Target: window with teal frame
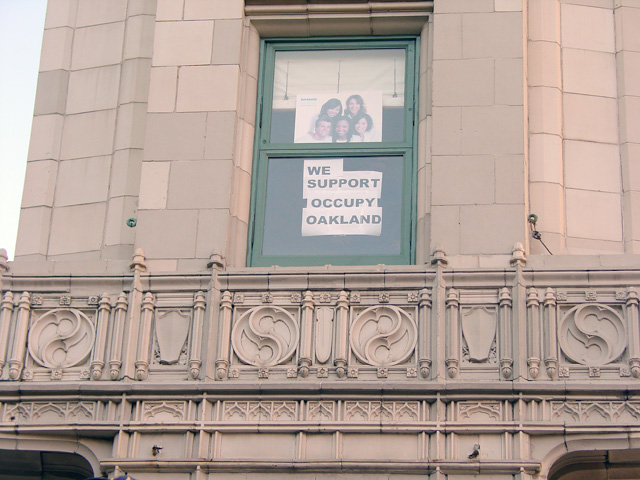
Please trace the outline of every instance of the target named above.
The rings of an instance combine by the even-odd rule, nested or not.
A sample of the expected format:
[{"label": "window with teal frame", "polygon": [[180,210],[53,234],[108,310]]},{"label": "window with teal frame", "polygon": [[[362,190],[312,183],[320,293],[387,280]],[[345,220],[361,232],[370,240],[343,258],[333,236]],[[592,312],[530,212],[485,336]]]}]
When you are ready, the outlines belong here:
[{"label": "window with teal frame", "polygon": [[414,37],[337,38],[263,40],[261,48],[248,255],[248,266],[287,266],[409,264],[414,262],[416,184],[415,165],[416,142],[417,60],[418,39]]}]

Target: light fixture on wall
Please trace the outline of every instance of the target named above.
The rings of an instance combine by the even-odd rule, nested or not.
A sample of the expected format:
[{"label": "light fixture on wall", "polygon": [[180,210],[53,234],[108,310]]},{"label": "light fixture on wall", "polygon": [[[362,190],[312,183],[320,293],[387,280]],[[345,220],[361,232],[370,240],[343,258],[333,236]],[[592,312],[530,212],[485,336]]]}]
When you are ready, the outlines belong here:
[{"label": "light fixture on wall", "polygon": [[532,237],[540,242],[551,256],[553,254],[542,240],[542,236],[540,232],[536,228],[536,224],[538,220],[538,216],[532,213],[527,218],[530,228]]}]

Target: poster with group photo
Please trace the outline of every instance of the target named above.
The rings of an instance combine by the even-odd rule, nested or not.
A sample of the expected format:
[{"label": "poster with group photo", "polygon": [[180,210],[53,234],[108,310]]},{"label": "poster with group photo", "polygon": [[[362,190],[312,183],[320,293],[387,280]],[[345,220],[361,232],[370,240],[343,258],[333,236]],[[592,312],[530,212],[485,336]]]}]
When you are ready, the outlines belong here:
[{"label": "poster with group photo", "polygon": [[333,94],[301,94],[297,96],[296,101],[294,143],[340,143],[363,142],[381,142],[382,122],[382,91],[364,91]]}]

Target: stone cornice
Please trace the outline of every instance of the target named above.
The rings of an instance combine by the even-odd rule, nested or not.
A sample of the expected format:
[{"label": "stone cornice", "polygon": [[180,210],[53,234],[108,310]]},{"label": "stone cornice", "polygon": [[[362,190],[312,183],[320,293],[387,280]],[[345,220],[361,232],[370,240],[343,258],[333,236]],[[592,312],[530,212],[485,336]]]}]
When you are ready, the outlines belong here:
[{"label": "stone cornice", "polygon": [[169,385],[165,382],[126,382],[23,382],[19,383],[7,382],[0,383],[0,395],[4,398],[37,399],[93,397],[116,399],[123,396],[130,400],[146,398],[174,398],[206,398],[213,399],[231,396],[243,398],[251,398],[267,396],[275,398],[317,398],[318,394],[324,398],[368,397],[383,398],[416,398],[432,401],[436,399],[460,400],[472,397],[480,399],[498,399],[511,401],[536,399],[544,397],[557,398],[595,398],[612,401],[640,397],[640,383],[636,381],[620,382],[559,382],[555,381],[527,382],[487,382],[483,383],[429,382],[414,384],[399,382],[379,382],[361,381],[337,383],[295,382],[184,382]]},{"label": "stone cornice", "polygon": [[328,1],[318,2],[286,2],[258,1],[246,2],[245,13],[250,16],[265,15],[289,15],[340,14],[375,13],[408,13],[424,13],[433,11],[433,1],[418,0],[410,1],[373,1],[355,2],[332,2]]}]

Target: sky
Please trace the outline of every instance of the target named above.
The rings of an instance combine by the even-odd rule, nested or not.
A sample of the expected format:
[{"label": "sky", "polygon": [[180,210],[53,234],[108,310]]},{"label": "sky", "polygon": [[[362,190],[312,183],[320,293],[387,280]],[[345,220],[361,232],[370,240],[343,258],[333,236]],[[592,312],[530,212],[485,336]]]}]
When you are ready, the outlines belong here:
[{"label": "sky", "polygon": [[5,248],[12,260],[15,250],[15,245],[32,119],[46,5],[47,0],[0,0],[0,248]]}]

